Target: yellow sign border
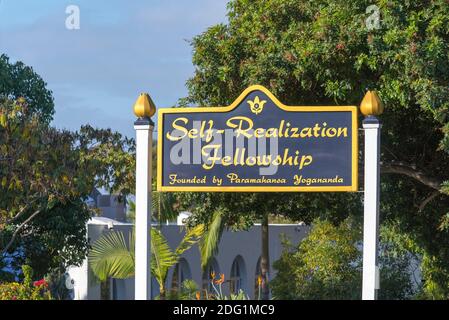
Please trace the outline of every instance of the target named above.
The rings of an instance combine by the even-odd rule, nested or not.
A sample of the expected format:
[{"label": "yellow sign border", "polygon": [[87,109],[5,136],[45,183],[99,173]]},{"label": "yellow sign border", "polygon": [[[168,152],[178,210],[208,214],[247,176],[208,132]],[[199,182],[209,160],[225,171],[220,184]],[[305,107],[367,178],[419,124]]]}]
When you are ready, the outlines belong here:
[{"label": "yellow sign border", "polygon": [[[223,107],[199,107],[177,108],[163,108],[158,110],[158,131],[157,154],[157,191],[164,192],[177,192],[181,191],[190,192],[356,192],[358,189],[358,110],[357,106],[287,106],[282,103],[267,89],[260,85],[252,85],[243,91],[240,95],[231,105]],[[211,112],[213,113],[228,112],[236,108],[245,98],[249,93],[257,90],[262,91],[273,101],[276,106],[285,111],[291,112],[302,111],[327,112],[325,111],[340,112],[345,112],[350,111],[352,116],[352,184],[349,186],[291,186],[284,187],[280,186],[188,186],[184,187],[180,186],[162,186],[162,173],[163,125],[163,115],[169,113],[179,113],[183,114],[188,113]]]}]

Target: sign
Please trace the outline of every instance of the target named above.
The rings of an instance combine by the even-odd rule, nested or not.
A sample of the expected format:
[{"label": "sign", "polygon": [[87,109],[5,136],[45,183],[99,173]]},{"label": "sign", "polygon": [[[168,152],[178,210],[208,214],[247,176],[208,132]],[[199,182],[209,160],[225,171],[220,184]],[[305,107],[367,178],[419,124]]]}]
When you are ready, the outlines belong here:
[{"label": "sign", "polygon": [[158,115],[158,166],[157,191],[281,192],[340,191],[357,191],[358,149],[357,136],[358,130],[356,106],[285,106],[265,88],[259,85],[248,87],[230,106],[222,107],[171,108],[160,109]]}]

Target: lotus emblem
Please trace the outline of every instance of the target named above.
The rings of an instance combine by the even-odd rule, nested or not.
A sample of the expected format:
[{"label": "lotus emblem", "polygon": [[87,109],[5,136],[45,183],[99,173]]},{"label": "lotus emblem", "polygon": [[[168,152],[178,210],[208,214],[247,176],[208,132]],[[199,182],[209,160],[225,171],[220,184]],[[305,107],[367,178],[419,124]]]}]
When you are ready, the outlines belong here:
[{"label": "lotus emblem", "polygon": [[251,111],[257,115],[257,114],[261,113],[264,107],[264,105],[266,102],[266,100],[260,100],[258,96],[256,96],[253,101],[249,100],[246,102],[249,104],[250,108]]}]

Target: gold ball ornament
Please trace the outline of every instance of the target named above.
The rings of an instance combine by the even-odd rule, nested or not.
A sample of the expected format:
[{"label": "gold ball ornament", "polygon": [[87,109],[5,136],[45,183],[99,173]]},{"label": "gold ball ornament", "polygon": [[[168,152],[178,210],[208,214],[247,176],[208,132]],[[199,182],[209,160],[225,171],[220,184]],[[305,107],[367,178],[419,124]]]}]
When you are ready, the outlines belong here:
[{"label": "gold ball ornament", "polygon": [[375,91],[368,91],[365,95],[361,103],[360,108],[361,111],[363,115],[368,116],[376,116],[382,114],[384,110],[384,107],[382,102],[379,97]]},{"label": "gold ball ornament", "polygon": [[148,93],[141,93],[137,99],[135,103],[133,108],[134,112],[135,115],[140,118],[148,118],[152,117],[155,113],[156,112],[156,108],[154,103]]}]

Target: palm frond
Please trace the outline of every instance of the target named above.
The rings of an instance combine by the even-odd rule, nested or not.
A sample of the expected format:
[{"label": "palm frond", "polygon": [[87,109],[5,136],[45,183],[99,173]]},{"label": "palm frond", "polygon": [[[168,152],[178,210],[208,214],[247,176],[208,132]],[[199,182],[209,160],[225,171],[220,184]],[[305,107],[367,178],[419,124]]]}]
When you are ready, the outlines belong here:
[{"label": "palm frond", "polygon": [[178,257],[172,250],[168,245],[167,241],[159,230],[152,228],[151,231],[151,250],[152,254],[151,265],[151,269],[152,273],[161,286],[164,286],[165,281],[167,274],[169,268],[178,262]]},{"label": "palm frond", "polygon": [[104,281],[109,277],[122,279],[132,277],[134,274],[134,241],[130,241],[128,245],[122,232],[112,231],[101,236],[93,245],[89,253],[89,264],[91,269],[95,275],[100,281]]},{"label": "palm frond", "polygon": [[[89,266],[94,275],[101,281],[105,281],[109,277],[122,279],[132,277],[135,271],[135,235],[134,231],[129,233],[128,245],[126,242],[123,232],[116,231],[112,231],[101,236],[93,245],[89,253]],[[151,272],[159,284],[161,288],[164,287],[165,282],[169,269],[178,262],[181,254],[190,248],[193,244],[197,243],[203,232],[203,226],[201,225],[193,228],[189,229],[175,252],[170,247],[166,239],[158,229],[151,228],[151,251],[152,255],[151,262]]]},{"label": "palm frond", "polygon": [[201,224],[191,228],[186,229],[186,233],[181,242],[178,246],[176,250],[176,254],[180,256],[181,255],[187,250],[189,249],[198,242],[200,241],[205,229],[203,224]]},{"label": "palm frond", "polygon": [[223,230],[222,215],[222,211],[216,210],[213,215],[212,220],[208,226],[199,242],[199,246],[201,258],[201,266],[203,271],[213,257],[218,251],[218,247]]}]

